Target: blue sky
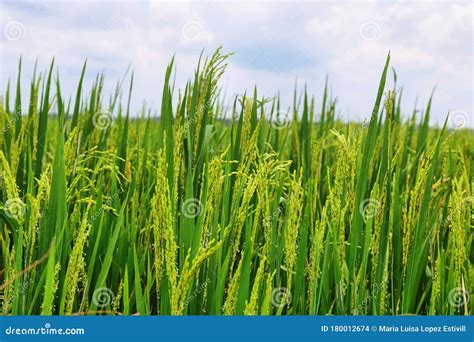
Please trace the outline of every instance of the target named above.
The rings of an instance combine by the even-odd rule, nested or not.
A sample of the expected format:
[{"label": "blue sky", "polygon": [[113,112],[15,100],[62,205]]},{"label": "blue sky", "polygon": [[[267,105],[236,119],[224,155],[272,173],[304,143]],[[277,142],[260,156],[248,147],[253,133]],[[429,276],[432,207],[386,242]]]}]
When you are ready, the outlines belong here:
[{"label": "blue sky", "polygon": [[7,78],[15,78],[18,58],[22,53],[24,62],[24,91],[28,93],[28,80],[37,57],[40,69],[46,69],[51,58],[55,55],[66,94],[73,94],[84,59],[88,58],[87,87],[97,72],[104,71],[106,76],[105,90],[110,92],[130,63],[135,73],[134,108],[138,109],[144,100],[158,109],[165,67],[174,54],[177,64],[176,83],[180,88],[191,77],[201,50],[210,53],[221,44],[225,52],[235,51],[221,84],[226,87],[228,95],[250,91],[256,83],[261,95],[272,96],[279,91],[285,103],[290,104],[296,78],[301,87],[305,84],[320,104],[325,78],[328,74],[332,95],[338,98],[340,116],[345,120],[364,120],[370,113],[384,61],[389,49],[398,77],[398,84],[404,87],[403,107],[406,115],[410,115],[416,99],[423,108],[433,87],[437,86],[433,104],[433,124],[440,124],[450,109],[466,125],[474,128],[473,99],[473,1],[263,1],[259,2],[239,1],[117,1],[76,1],[2,1],[0,5],[2,34],[0,38],[0,91],[4,94]]}]

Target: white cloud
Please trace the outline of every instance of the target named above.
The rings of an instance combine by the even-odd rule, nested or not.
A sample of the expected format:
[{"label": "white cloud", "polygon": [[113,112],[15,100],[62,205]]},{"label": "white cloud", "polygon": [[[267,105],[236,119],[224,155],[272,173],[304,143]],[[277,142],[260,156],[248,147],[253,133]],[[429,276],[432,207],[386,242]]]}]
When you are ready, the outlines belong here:
[{"label": "white cloud", "polygon": [[[472,115],[472,2],[419,1],[415,2],[346,1],[328,2],[297,2],[267,1],[195,2],[132,1],[124,2],[25,3],[12,1],[1,3],[2,36],[0,40],[1,79],[15,78],[18,58],[21,53],[24,59],[24,80],[31,74],[35,58],[39,59],[41,69],[47,68],[50,58],[56,56],[62,82],[69,92],[73,93],[84,59],[88,58],[88,85],[96,72],[104,70],[108,81],[106,90],[110,90],[131,61],[135,74],[134,104],[137,109],[144,99],[159,103],[165,67],[172,56],[176,54],[177,70],[177,85],[183,85],[193,74],[195,64],[203,47],[208,54],[217,46],[223,45],[225,51],[235,51],[236,55],[231,58],[228,73],[224,77],[229,88],[228,93],[251,91],[255,83],[263,95],[272,96],[279,91],[286,102],[291,103],[295,78],[308,84],[308,89],[316,93],[316,100],[320,100],[325,77],[328,73],[334,94],[338,97],[342,113],[352,119],[361,119],[370,111],[382,67],[387,53],[391,50],[392,62],[404,87],[406,114],[410,114],[415,98],[421,94],[420,106],[434,87],[438,86],[433,107],[434,121],[441,122],[449,109],[461,109]],[[22,23],[25,30],[23,39],[10,40],[5,37],[5,26],[13,20]],[[5,92],[6,82],[1,81],[0,91]],[[28,93],[28,81],[23,86]]]}]

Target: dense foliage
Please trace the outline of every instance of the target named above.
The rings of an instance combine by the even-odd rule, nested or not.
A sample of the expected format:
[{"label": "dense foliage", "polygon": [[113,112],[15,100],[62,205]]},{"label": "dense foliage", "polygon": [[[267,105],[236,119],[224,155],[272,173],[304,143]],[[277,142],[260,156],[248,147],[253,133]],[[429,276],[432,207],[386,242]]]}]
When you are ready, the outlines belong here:
[{"label": "dense foliage", "polygon": [[422,112],[416,108],[410,116],[401,115],[401,91],[395,80],[393,89],[387,90],[389,57],[384,67],[372,114],[364,124],[344,123],[337,116],[337,104],[326,88],[319,104],[305,91],[295,90],[294,104],[286,110],[277,98],[242,95],[228,102],[220,95],[218,81],[225,70],[227,56],[218,52],[198,65],[194,77],[181,92],[172,87],[173,61],[167,69],[159,114],[146,107],[137,115],[129,112],[134,76],[125,90],[121,81],[107,105],[103,102],[103,74],[98,76],[89,94],[83,89],[84,65],[73,102],[62,97],[59,76],[53,77],[54,61],[48,71],[32,78],[28,112],[22,113],[21,62],[16,89],[9,85],[0,105],[0,210],[0,287],[3,314],[244,314],[249,315],[288,314],[471,314],[469,295],[472,291],[472,258],[474,133],[468,129],[430,128],[430,102]]}]

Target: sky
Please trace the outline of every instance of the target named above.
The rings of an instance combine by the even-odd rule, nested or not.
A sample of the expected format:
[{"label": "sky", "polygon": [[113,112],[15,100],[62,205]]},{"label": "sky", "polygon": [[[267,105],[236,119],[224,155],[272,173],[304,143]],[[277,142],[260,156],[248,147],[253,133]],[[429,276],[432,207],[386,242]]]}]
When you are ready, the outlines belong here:
[{"label": "sky", "polygon": [[[20,54],[23,59],[23,93],[29,94],[29,82],[36,58],[40,70],[46,69],[55,56],[64,95],[74,94],[84,60],[88,61],[85,86],[89,88],[97,73],[103,71],[106,76],[105,91],[111,93],[117,81],[121,79],[129,64],[135,73],[132,107],[136,113],[144,101],[159,110],[164,74],[171,57],[176,56],[176,86],[182,88],[192,76],[201,51],[210,55],[218,45],[226,52],[233,52],[221,84],[229,97],[251,91],[256,84],[260,96],[272,97],[279,92],[285,106],[291,105],[295,81],[301,90],[306,85],[309,93],[314,94],[317,108],[321,103],[325,79],[328,75],[331,94],[338,99],[338,113],[343,121],[362,121],[370,116],[384,62],[390,50],[391,65],[397,72],[397,85],[403,86],[402,109],[407,118],[411,115],[416,101],[419,108],[425,108],[430,95],[436,85],[432,108],[432,125],[441,125],[450,110],[449,126],[474,127],[473,98],[473,19],[474,7],[471,1],[174,1],[16,1],[1,0],[0,5],[1,34],[0,39],[0,92],[4,94],[8,78],[15,80]],[[393,86],[393,77],[390,73],[388,86]]]}]

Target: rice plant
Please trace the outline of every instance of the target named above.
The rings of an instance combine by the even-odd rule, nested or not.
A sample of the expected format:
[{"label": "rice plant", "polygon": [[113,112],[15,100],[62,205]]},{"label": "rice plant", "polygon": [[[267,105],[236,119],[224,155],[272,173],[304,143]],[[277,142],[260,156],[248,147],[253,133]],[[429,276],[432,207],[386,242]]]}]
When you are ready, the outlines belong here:
[{"label": "rice plant", "polygon": [[[430,126],[431,98],[424,109],[415,108],[410,116],[401,111],[402,92],[395,75],[393,88],[388,89],[390,55],[385,62],[378,87],[374,84],[374,105],[369,119],[362,124],[342,121],[338,116],[338,105],[325,86],[321,104],[305,90],[295,89],[293,105],[285,108],[278,97],[265,98],[255,91],[227,100],[221,95],[219,84],[230,56],[219,51],[201,61],[184,89],[173,88],[174,60],[167,67],[159,112],[145,105],[138,114],[131,111],[133,73],[120,82],[107,102],[103,89],[104,75],[98,75],[91,89],[84,89],[83,80],[88,68],[85,63],[79,76],[75,99],[64,98],[54,60],[45,72],[34,72],[28,100],[21,92],[21,59],[16,82],[8,82],[0,107],[0,197],[0,288],[2,315],[62,314],[159,315],[328,315],[471,314],[470,294],[473,288],[472,258],[474,133],[468,128],[454,130]],[[28,112],[21,112],[27,100]]]}]

